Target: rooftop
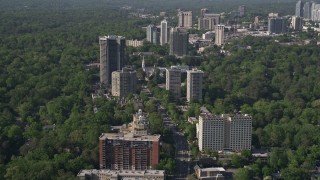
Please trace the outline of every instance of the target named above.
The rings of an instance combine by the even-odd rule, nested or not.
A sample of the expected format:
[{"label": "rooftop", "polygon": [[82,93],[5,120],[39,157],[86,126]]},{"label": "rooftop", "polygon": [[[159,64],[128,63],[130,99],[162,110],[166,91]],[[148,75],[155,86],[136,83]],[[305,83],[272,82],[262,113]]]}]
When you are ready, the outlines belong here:
[{"label": "rooftop", "polygon": [[102,134],[99,138],[99,140],[111,139],[118,140],[136,141],[159,141],[160,137],[160,135],[135,135],[131,133],[123,134],[125,133],[102,133]]},{"label": "rooftop", "polygon": [[101,170],[93,169],[83,169],[85,170],[80,170],[80,171],[77,176],[80,177],[84,176],[87,174],[107,174],[111,176],[112,177],[116,177],[120,175],[121,176],[164,176],[165,172],[164,170],[144,170],[140,171],[126,170],[118,170],[100,169]]}]

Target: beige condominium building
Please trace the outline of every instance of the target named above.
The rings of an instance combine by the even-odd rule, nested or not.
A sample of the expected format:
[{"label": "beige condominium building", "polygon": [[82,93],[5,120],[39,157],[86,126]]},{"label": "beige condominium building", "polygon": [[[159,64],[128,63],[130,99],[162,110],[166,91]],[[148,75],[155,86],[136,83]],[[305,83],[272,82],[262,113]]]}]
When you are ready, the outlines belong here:
[{"label": "beige condominium building", "polygon": [[137,78],[136,77],[136,71],[135,71],[130,68],[122,68],[124,69],[112,72],[112,94],[113,96],[124,97],[131,93],[135,93],[136,89]]},{"label": "beige condominium building", "polygon": [[224,25],[217,25],[215,28],[215,44],[218,46],[220,46],[224,44],[224,27],[225,29]]},{"label": "beige condominium building", "polygon": [[192,11],[179,11],[178,14],[178,27],[188,28],[192,28]]}]

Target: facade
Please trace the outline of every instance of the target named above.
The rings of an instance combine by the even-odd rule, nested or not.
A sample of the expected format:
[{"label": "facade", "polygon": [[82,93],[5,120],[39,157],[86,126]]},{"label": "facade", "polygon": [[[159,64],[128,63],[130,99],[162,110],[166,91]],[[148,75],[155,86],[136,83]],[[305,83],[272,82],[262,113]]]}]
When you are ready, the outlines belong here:
[{"label": "facade", "polygon": [[167,23],[168,24],[166,20],[162,20],[164,21],[161,21],[160,38],[160,45],[164,45],[168,43],[168,27]]},{"label": "facade", "polygon": [[159,35],[158,28],[156,26],[152,25],[148,25],[146,31],[146,33],[147,41],[152,43],[155,44],[159,44]]},{"label": "facade", "polygon": [[165,174],[164,170],[152,170],[132,171],[121,171],[117,170],[101,169],[100,170],[94,169],[86,170],[81,170],[78,174],[77,176],[79,180],[110,180],[129,179],[149,180],[151,179],[156,180],[164,180]]},{"label": "facade", "polygon": [[271,34],[279,34],[286,33],[287,31],[287,20],[283,18],[269,18],[268,21],[268,33]]},{"label": "facade", "polygon": [[238,11],[239,9],[239,17],[241,17],[245,16],[246,6],[244,5],[240,5]]},{"label": "facade", "polygon": [[126,40],[126,46],[138,47],[143,46],[143,41],[135,40]]},{"label": "facade", "polygon": [[312,7],[312,3],[310,2],[305,2],[303,6],[303,18],[309,20],[311,20]]},{"label": "facade", "polygon": [[303,2],[300,0],[296,3],[295,16],[299,17],[303,17]]},{"label": "facade", "polygon": [[113,96],[124,97],[131,93],[134,94],[136,91],[136,86],[137,82],[136,71],[133,70],[129,68],[122,68],[124,69],[112,72],[112,94]]},{"label": "facade", "polygon": [[225,179],[224,175],[226,171],[225,170],[223,167],[216,167],[204,168],[200,168],[197,164],[194,168],[197,179],[202,180],[223,180]]},{"label": "facade", "polygon": [[224,44],[224,25],[217,25],[215,28],[215,44],[218,46],[220,46]]},{"label": "facade", "polygon": [[293,30],[298,30],[296,31],[302,30],[303,22],[302,18],[301,17],[293,16],[292,17],[291,26]]},{"label": "facade", "polygon": [[136,135],[132,133],[125,134],[121,133],[103,133],[99,138],[100,162],[100,169],[121,170],[149,170],[154,168],[159,162],[159,143],[160,135]]},{"label": "facade", "polygon": [[180,69],[174,68],[168,69],[167,67],[166,72],[166,90],[170,90],[169,91],[173,96],[176,100],[180,98],[181,96],[181,71]]},{"label": "facade", "polygon": [[229,150],[234,151],[251,150],[252,130],[252,117],[246,114],[238,114],[230,115],[226,114],[218,115],[213,115],[210,113],[201,113],[199,117],[199,122],[197,125],[197,133],[199,150],[202,151],[206,149],[209,149],[217,151]]},{"label": "facade", "polygon": [[188,51],[188,46],[189,36],[188,31],[187,33],[184,29],[176,28],[172,28],[170,32],[170,55],[183,56],[187,55]]},{"label": "facade", "polygon": [[208,30],[214,30],[217,24],[218,25],[220,22],[220,14],[204,14],[203,17],[198,18],[198,28],[199,30],[203,29]]},{"label": "facade", "polygon": [[215,116],[210,113],[201,113],[199,116],[199,120],[198,127],[200,131],[199,130],[198,137],[198,143],[199,149],[200,151],[204,151],[205,149],[218,150],[223,150],[224,148],[224,135],[225,137],[224,130],[224,125],[225,125],[223,116]]},{"label": "facade", "polygon": [[208,9],[206,8],[202,8],[200,11],[200,17],[204,17],[205,14],[208,13]]},{"label": "facade", "polygon": [[131,131],[133,134],[140,135],[145,135],[149,134],[149,123],[146,112],[144,114],[140,108],[139,111],[135,114],[133,116],[133,122],[131,124]]},{"label": "facade", "polygon": [[105,36],[99,37],[100,51],[100,83],[105,85],[107,86],[111,84],[111,73],[114,71],[121,70],[124,65],[125,65],[126,61],[126,42],[124,37],[111,35],[112,36]]},{"label": "facade", "polygon": [[197,69],[194,69],[187,71],[187,101],[189,102],[193,100],[201,100],[202,98],[203,77],[203,71]]},{"label": "facade", "polygon": [[179,11],[178,14],[178,27],[188,28],[192,28],[192,11]]}]

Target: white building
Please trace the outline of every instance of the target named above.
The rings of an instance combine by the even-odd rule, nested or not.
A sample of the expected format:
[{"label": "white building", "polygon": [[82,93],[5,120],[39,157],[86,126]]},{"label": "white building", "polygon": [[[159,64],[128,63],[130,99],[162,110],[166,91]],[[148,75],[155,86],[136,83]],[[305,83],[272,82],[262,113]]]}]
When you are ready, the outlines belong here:
[{"label": "white building", "polygon": [[144,43],[141,39],[141,41],[137,40],[126,40],[126,46],[138,47],[143,46],[143,42]]},{"label": "white building", "polygon": [[178,27],[191,28],[192,28],[192,11],[179,11],[178,14],[178,18],[179,22],[178,23]]},{"label": "white building", "polygon": [[217,25],[215,29],[215,44],[218,46],[220,46],[224,44],[224,30],[225,26],[223,25]]},{"label": "white building", "polygon": [[197,133],[199,150],[202,151],[206,149],[209,149],[217,151],[229,150],[234,151],[239,151],[247,149],[249,150],[251,149],[252,131],[252,117],[246,114],[240,114],[230,115],[226,114],[218,115],[213,115],[210,113],[202,113],[199,117],[199,122],[197,125]]},{"label": "white building", "polygon": [[167,22],[168,21],[165,20],[161,21],[161,24],[160,29],[161,27],[160,34],[160,45],[164,45],[168,43],[168,29]]}]

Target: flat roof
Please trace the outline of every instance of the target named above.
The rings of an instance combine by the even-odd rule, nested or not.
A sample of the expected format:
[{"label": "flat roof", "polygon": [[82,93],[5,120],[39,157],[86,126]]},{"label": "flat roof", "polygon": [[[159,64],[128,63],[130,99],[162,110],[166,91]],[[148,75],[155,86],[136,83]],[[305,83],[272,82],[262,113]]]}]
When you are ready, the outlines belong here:
[{"label": "flat roof", "polygon": [[160,135],[136,135],[132,133],[126,133],[128,134],[120,133],[102,133],[102,134],[99,138],[99,140],[111,139],[115,140],[119,140],[136,141],[159,141],[160,137]]},{"label": "flat roof", "polygon": [[137,171],[131,170],[118,170],[100,169],[101,170],[93,169],[83,169],[82,171],[81,169],[77,176],[84,176],[87,174],[108,174],[112,177],[123,176],[164,176],[165,172],[164,170],[141,170]]}]

